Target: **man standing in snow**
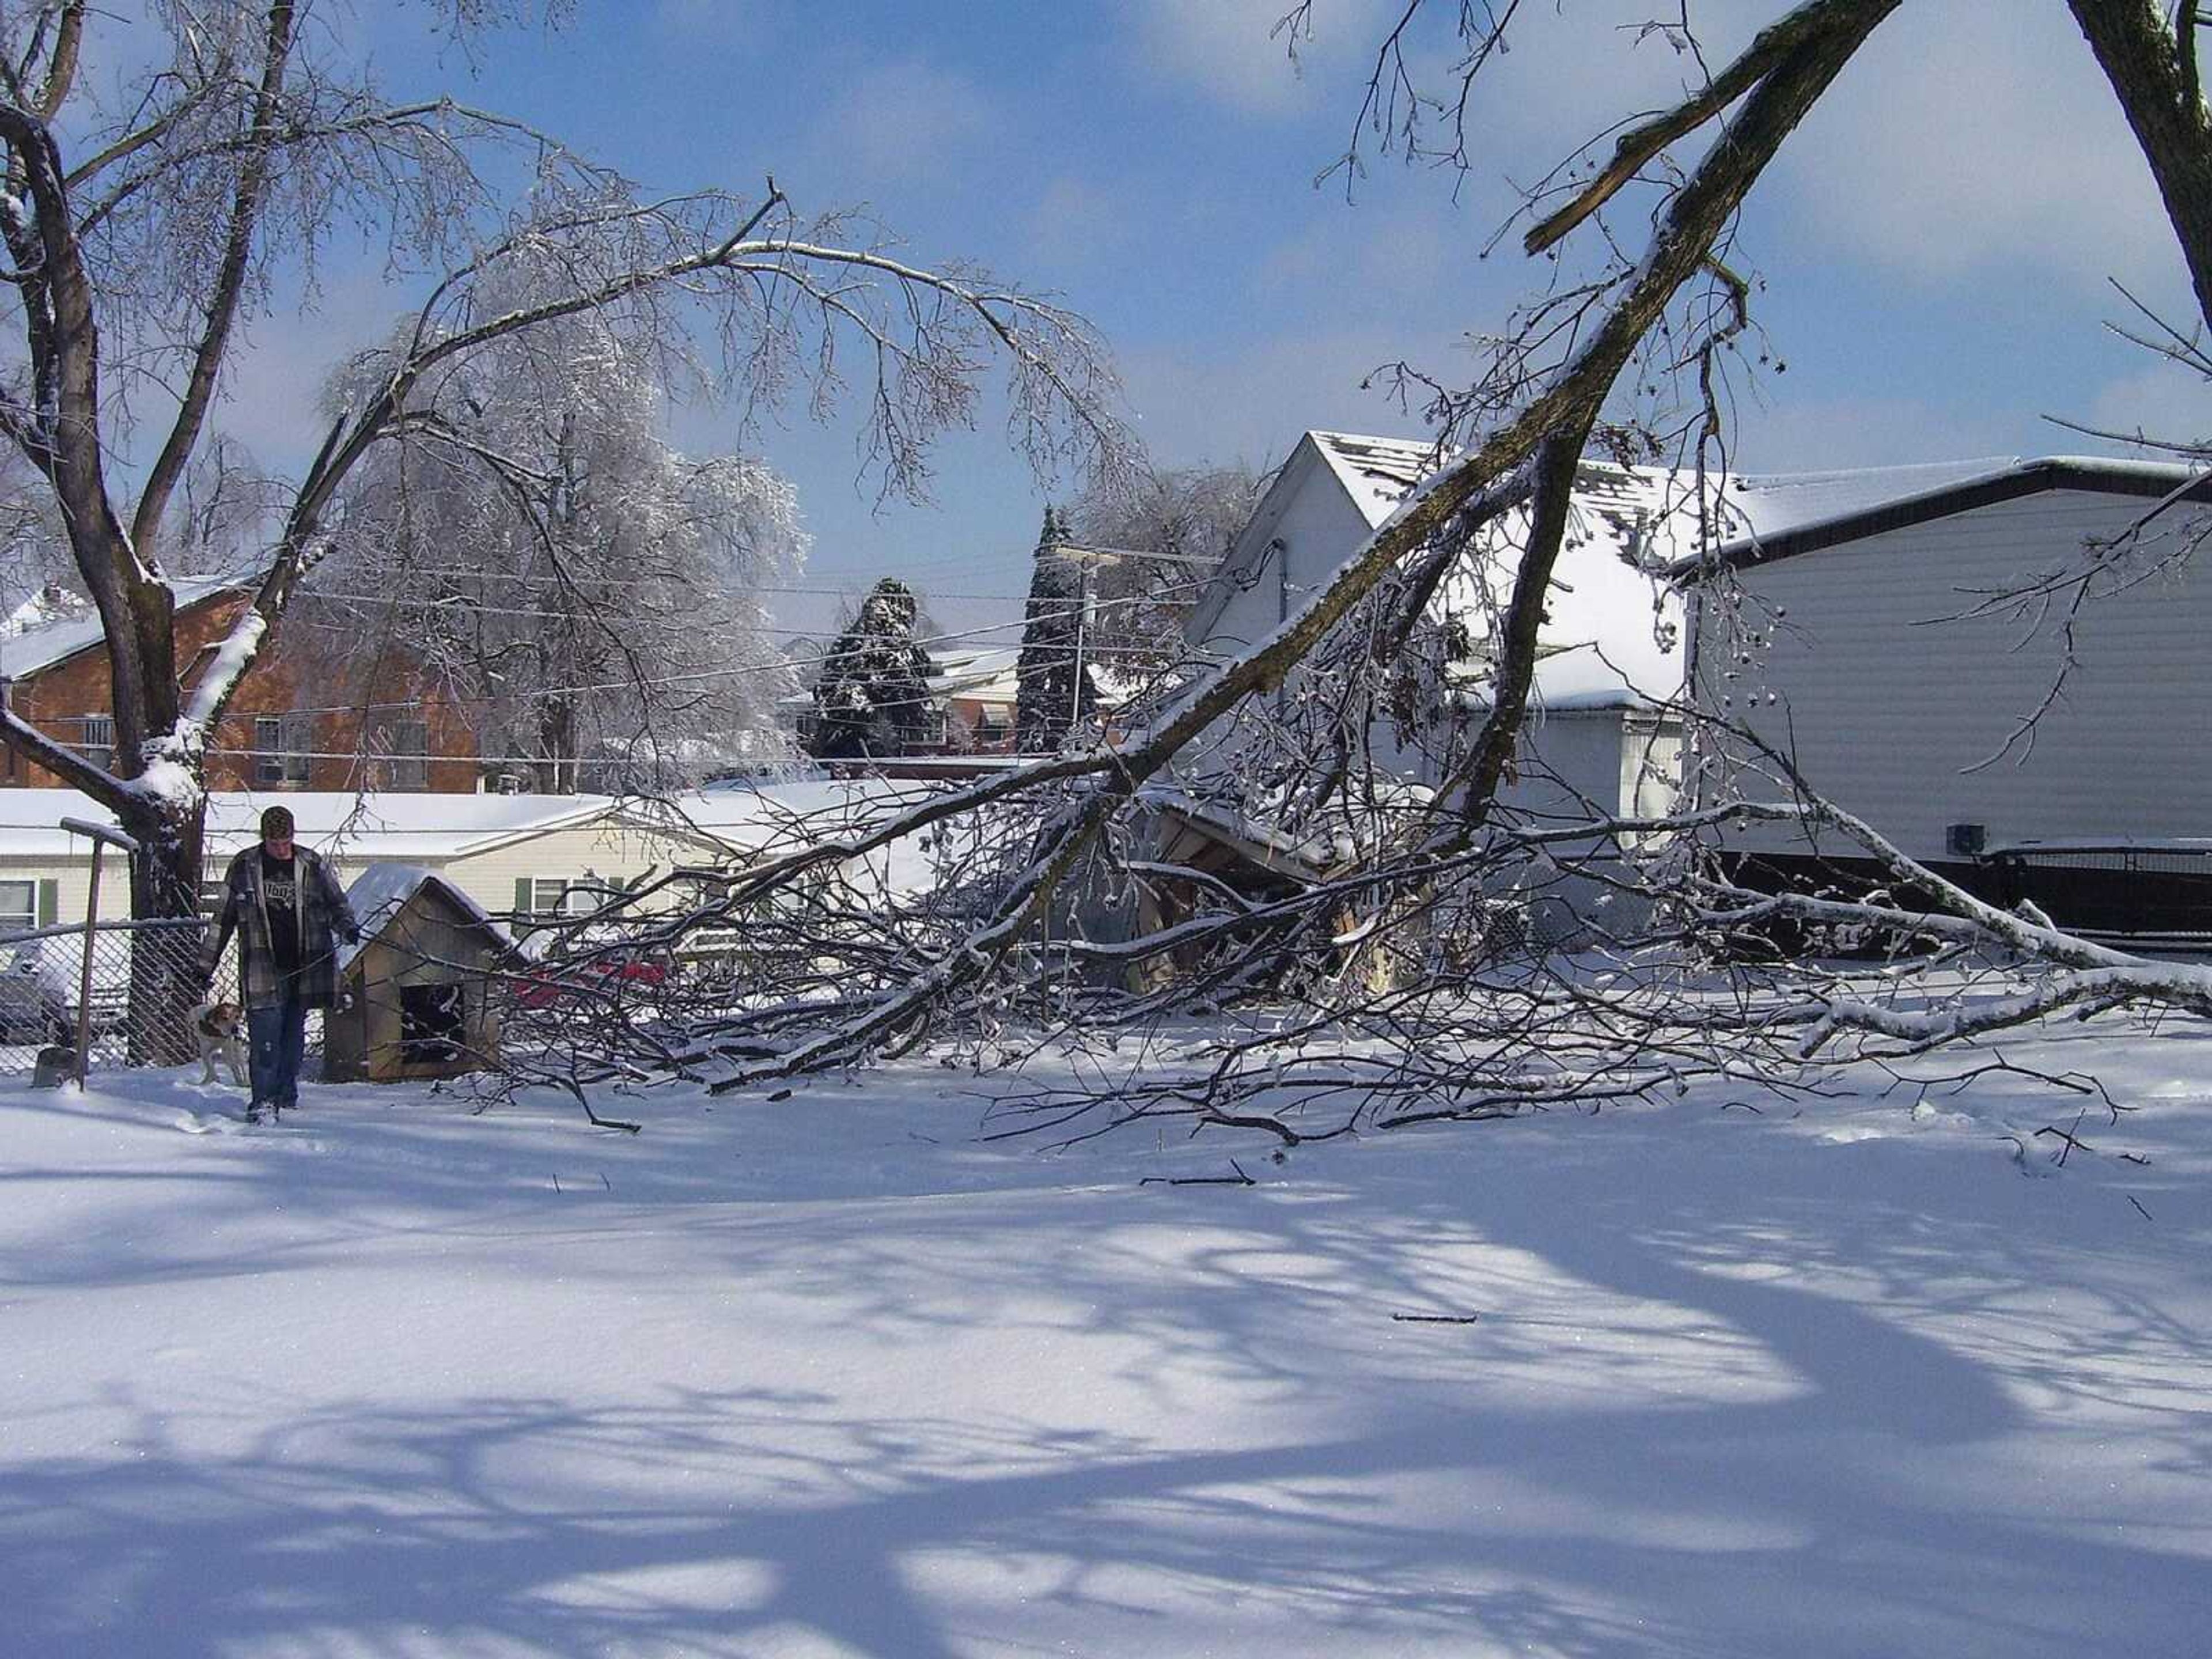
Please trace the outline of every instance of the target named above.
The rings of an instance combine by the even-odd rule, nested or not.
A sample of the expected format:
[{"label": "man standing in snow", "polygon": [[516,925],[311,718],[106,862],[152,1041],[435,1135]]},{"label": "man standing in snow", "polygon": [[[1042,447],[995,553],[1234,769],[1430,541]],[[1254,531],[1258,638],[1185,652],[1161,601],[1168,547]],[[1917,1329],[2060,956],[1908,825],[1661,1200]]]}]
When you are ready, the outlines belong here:
[{"label": "man standing in snow", "polygon": [[329,1008],[336,999],[335,935],[356,942],[361,932],[341,887],[323,858],[294,842],[295,821],[290,811],[278,805],[264,810],[260,821],[261,842],[237,854],[228,868],[217,915],[217,933],[204,963],[210,981],[233,931],[239,935],[240,997],[247,1013],[251,1092],[246,1121],[258,1121],[264,1106],[274,1112],[296,1106],[298,1075],[304,1050],[306,1012],[309,1007]]}]

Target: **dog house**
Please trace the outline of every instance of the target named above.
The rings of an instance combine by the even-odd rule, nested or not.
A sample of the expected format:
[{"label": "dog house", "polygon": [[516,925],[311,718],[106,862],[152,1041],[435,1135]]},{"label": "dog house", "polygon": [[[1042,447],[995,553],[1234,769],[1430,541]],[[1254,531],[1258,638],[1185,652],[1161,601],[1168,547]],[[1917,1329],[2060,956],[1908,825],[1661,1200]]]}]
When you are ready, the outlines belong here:
[{"label": "dog house", "polygon": [[514,950],[507,936],[472,899],[434,873],[404,865],[374,865],[349,887],[348,899],[362,929],[359,943],[341,948],[337,968],[341,1004],[325,1016],[325,1076],[331,1080],[392,1081],[450,1077],[484,1068],[496,1060],[499,1044],[494,983]]}]

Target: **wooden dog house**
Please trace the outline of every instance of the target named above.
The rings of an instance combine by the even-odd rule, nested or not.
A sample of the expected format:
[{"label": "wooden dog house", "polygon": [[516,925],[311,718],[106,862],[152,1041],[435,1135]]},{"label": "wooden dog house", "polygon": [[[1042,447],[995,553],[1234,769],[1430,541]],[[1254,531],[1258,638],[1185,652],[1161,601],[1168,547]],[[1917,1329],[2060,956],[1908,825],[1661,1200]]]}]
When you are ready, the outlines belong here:
[{"label": "wooden dog house", "polygon": [[368,866],[349,890],[348,899],[362,929],[358,945],[340,947],[337,975],[342,1005],[325,1014],[325,1076],[333,1081],[392,1081],[450,1077],[487,1067],[497,1060],[499,1036],[495,992],[497,974],[514,957],[513,942],[474,901],[437,875],[413,866],[382,864]]}]

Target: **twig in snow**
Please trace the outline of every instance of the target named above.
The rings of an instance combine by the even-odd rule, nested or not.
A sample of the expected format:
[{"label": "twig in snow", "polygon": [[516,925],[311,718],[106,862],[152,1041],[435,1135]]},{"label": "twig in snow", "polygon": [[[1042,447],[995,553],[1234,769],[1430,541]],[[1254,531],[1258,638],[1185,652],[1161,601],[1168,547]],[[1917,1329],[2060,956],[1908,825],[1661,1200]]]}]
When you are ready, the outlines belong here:
[{"label": "twig in snow", "polygon": [[2078,1113],[2075,1123],[2071,1129],[2062,1131],[2052,1126],[2047,1126],[2035,1132],[2036,1137],[2054,1136],[2064,1143],[2062,1150],[2057,1154],[2055,1162],[2063,1169],[2072,1150],[2078,1148],[2087,1151],[2094,1151],[2078,1139],[2075,1131],[2078,1130],[2082,1115]]},{"label": "twig in snow", "polygon": [[1139,1185],[1164,1184],[1176,1186],[1231,1186],[1250,1187],[1257,1184],[1232,1158],[1229,1162],[1236,1173],[1230,1176],[1195,1177],[1169,1177],[1152,1176],[1141,1178]]},{"label": "twig in snow", "polygon": [[1443,1316],[1401,1313],[1393,1313],[1390,1316],[1394,1322],[1432,1324],[1466,1325],[1479,1322],[1480,1315]]}]

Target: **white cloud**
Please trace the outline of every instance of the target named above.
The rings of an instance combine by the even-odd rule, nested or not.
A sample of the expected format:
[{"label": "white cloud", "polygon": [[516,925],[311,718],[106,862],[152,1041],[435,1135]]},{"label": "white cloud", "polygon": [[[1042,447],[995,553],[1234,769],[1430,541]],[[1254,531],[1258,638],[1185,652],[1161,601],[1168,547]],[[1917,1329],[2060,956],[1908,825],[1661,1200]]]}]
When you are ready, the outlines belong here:
[{"label": "white cloud", "polygon": [[865,188],[870,180],[921,178],[975,146],[994,125],[990,106],[981,92],[964,76],[911,58],[869,69],[851,82],[832,108],[822,141],[824,148],[842,155],[854,170],[854,181]]},{"label": "white cloud", "polygon": [[384,337],[406,304],[406,295],[370,276],[328,288],[314,310],[304,313],[289,310],[256,320],[244,329],[225,366],[211,426],[244,445],[263,466],[294,471],[309,461],[328,424],[320,399],[330,372],[349,354]]},{"label": "white cloud", "polygon": [[2135,283],[2157,283],[2179,264],[2172,238],[2146,167],[2095,61],[2060,6],[2023,6],[2015,0],[1948,0],[1942,5],[1904,8],[1885,23],[1783,153],[1802,234],[1917,281],[1948,283],[2008,267],[2091,287],[2109,273]]},{"label": "white cloud", "polygon": [[[1255,262],[1253,286],[1258,293],[1280,297],[1301,296],[1321,310],[1343,302],[1342,295],[1356,294],[1365,308],[1406,301],[1422,314],[1448,311],[1465,319],[1482,314],[1481,304],[1468,304],[1465,290],[1470,270],[1469,249],[1479,246],[1486,226],[1468,212],[1420,200],[1380,203],[1370,198],[1348,209],[1337,198],[1322,196],[1304,227],[1265,252]],[[1522,274],[1500,267],[1502,275],[1490,280],[1499,295],[1510,295]]]}]

